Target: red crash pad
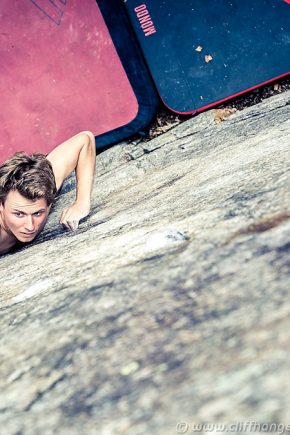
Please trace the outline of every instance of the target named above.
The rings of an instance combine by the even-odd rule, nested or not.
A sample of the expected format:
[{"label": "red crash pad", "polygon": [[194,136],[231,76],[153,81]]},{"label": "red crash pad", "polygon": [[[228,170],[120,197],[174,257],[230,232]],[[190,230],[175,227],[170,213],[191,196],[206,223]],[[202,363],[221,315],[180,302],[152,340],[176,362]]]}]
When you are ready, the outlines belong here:
[{"label": "red crash pad", "polygon": [[132,121],[138,112],[138,102],[121,63],[105,23],[95,0],[12,0],[1,0],[1,13],[0,17],[1,33],[0,49],[1,53],[0,86],[1,103],[0,116],[0,163],[17,151],[38,152],[48,153],[59,143],[82,130],[90,130],[97,135],[122,126]]}]

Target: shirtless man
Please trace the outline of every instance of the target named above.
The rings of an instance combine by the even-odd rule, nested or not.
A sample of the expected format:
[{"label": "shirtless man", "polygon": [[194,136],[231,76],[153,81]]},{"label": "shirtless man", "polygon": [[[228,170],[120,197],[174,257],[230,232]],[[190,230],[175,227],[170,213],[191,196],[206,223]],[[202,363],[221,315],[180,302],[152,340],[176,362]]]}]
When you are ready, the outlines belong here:
[{"label": "shirtless man", "polygon": [[30,156],[23,152],[17,153],[0,166],[0,255],[9,252],[15,244],[32,242],[44,228],[54,199],[64,180],[75,170],[77,183],[76,190],[76,199],[71,206],[63,210],[59,221],[70,231],[76,230],[80,220],[89,214],[92,189],[95,173],[96,151],[94,134],[89,131],[84,131],[72,137],[58,146],[46,156],[37,152]]}]

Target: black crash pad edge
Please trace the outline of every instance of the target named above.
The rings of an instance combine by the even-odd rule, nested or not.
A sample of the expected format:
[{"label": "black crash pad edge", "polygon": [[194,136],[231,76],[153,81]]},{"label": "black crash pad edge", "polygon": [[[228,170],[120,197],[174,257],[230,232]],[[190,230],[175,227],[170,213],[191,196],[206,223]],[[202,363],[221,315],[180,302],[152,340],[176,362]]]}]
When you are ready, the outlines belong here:
[{"label": "black crash pad edge", "polygon": [[100,135],[96,136],[96,149],[99,151],[129,137],[148,126],[156,114],[160,103],[157,92],[154,85],[140,49],[126,12],[121,0],[96,0],[108,28],[111,37],[128,78],[137,99],[139,109],[135,119],[128,124]]},{"label": "black crash pad edge", "polygon": [[[204,111],[215,107],[220,104],[227,102],[229,102],[234,99],[240,97],[245,94],[254,90],[262,87],[272,83],[276,81],[286,77],[289,76],[290,72],[283,74],[266,81],[253,86],[231,95],[219,100],[215,101],[212,103],[201,107],[191,112],[179,112],[173,111],[176,113],[182,115],[198,114]],[[164,104],[169,108],[166,104],[165,102]]]}]

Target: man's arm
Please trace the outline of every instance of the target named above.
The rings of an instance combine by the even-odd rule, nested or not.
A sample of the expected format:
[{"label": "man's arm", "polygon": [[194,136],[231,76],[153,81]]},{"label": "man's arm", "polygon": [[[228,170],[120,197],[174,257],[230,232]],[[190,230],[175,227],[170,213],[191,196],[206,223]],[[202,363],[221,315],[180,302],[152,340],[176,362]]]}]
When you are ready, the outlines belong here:
[{"label": "man's arm", "polygon": [[57,191],[60,188],[64,180],[75,170],[77,183],[76,190],[76,201],[70,207],[63,210],[60,220],[67,228],[73,230],[78,227],[79,220],[83,218],[89,214],[91,197],[92,190],[95,172],[96,155],[95,138],[93,134],[89,131],[84,131],[72,137],[55,148],[52,152],[48,154],[47,159],[51,162],[56,180]]}]

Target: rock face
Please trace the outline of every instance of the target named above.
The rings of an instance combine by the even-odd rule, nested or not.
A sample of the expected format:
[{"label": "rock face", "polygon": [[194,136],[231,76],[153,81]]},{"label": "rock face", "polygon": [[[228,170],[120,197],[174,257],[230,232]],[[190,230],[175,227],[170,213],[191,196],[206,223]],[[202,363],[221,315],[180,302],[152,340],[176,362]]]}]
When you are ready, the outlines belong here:
[{"label": "rock face", "polygon": [[212,110],[191,119],[150,142],[137,145],[123,143],[98,155],[92,212],[73,234],[57,224],[61,211],[74,200],[73,178],[68,180],[57,200],[44,231],[36,241],[15,253],[1,257],[0,420],[0,434],[127,434],[175,434],[178,421],[188,424],[177,428],[180,433],[191,433],[195,422],[221,423],[254,421],[260,423],[289,424],[290,388],[290,350],[290,188],[290,91],[239,112],[220,124],[215,124]]}]

